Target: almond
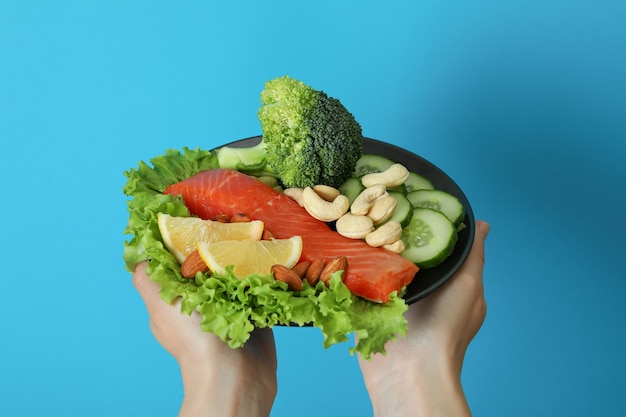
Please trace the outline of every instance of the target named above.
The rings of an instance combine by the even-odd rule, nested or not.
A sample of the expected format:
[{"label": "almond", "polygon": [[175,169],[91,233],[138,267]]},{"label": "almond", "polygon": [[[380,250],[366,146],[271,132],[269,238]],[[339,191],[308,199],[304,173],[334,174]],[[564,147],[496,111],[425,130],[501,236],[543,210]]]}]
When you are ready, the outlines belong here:
[{"label": "almond", "polygon": [[321,274],[325,266],[325,261],[321,258],[317,258],[311,263],[306,272],[304,277],[310,286],[315,286],[319,280]]},{"label": "almond", "polygon": [[292,268],[292,269],[300,278],[304,278],[307,271],[310,265],[310,262],[306,261],[301,261]]},{"label": "almond", "polygon": [[264,240],[269,240],[274,239],[274,235],[267,229],[264,229],[262,233],[262,235],[261,239]]},{"label": "almond", "polygon": [[211,220],[223,223],[228,223],[230,222],[230,218],[228,215],[224,214],[218,214]]},{"label": "almond", "polygon": [[182,276],[186,278],[194,278],[198,272],[205,272],[209,270],[208,266],[205,263],[200,256],[198,250],[194,250],[196,251],[191,252],[183,262],[180,271]]},{"label": "almond", "polygon": [[241,222],[250,222],[251,220],[249,216],[243,213],[237,213],[231,217],[230,222],[234,223]]},{"label": "almond", "polygon": [[283,265],[278,264],[271,266],[271,270],[276,280],[284,282],[288,285],[288,289],[297,291],[301,290],[303,286],[303,282],[301,278],[292,270]]},{"label": "almond", "polygon": [[333,259],[325,266],[320,275],[319,280],[328,286],[330,282],[331,275],[338,271],[343,271],[341,276],[342,280],[344,279],[347,271],[348,265],[346,256],[342,256]]}]

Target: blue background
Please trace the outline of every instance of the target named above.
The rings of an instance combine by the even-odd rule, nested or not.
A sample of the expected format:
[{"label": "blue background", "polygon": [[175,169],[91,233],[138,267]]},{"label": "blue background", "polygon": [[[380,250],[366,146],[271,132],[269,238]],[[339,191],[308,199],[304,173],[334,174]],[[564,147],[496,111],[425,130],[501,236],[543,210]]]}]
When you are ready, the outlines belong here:
[{"label": "blue background", "polygon": [[[121,263],[123,232],[127,218],[123,172],[169,148],[213,146],[261,133],[256,114],[263,82],[286,73],[341,99],[362,124],[365,135],[402,146],[434,162],[458,182],[471,201],[476,217],[490,221],[485,280],[489,317],[467,353],[463,376],[467,397],[476,416],[624,416],[626,273],[624,269],[626,116],[626,1],[395,1],[188,1],[184,2],[74,1],[4,1],[0,5],[0,176],[3,180],[0,324],[0,416],[173,416],[178,410],[182,393],[177,365],[152,337],[143,305]],[[355,360],[346,344],[325,351],[315,329],[279,329],[275,329],[279,356],[279,393],[272,416],[371,415],[370,404]]]}]

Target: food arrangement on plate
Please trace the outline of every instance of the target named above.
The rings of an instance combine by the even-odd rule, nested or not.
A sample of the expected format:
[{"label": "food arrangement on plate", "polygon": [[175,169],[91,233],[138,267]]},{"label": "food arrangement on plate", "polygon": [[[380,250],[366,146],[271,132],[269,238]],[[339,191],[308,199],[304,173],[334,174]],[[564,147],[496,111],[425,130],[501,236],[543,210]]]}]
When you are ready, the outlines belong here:
[{"label": "food arrangement on plate", "polygon": [[166,303],[181,297],[181,314],[196,311],[202,316],[201,329],[215,334],[235,349],[244,345],[253,329],[278,325],[319,327],[326,347],[346,341],[351,333],[359,335],[357,345],[350,349],[368,359],[373,353],[384,352],[385,342],[406,334],[404,314],[409,304],[428,294],[450,277],[466,257],[473,234],[473,216],[465,196],[447,176],[427,161],[421,160],[433,178],[412,168],[420,158],[394,146],[363,137],[360,125],[340,101],[287,75],[267,82],[261,94],[261,106],[258,114],[263,135],[231,143],[212,150],[192,149],[170,150],[126,172],[129,220],[125,233],[133,236],[125,242],[124,259],[130,272],[138,262],[148,261],[148,274],[162,286],[161,296]]}]

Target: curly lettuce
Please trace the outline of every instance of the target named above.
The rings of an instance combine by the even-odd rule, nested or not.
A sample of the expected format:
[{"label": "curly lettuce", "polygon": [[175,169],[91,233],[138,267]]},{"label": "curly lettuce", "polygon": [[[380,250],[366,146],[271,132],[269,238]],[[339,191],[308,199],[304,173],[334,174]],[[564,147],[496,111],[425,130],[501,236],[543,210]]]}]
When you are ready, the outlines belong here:
[{"label": "curly lettuce", "polygon": [[138,263],[148,261],[147,274],[161,286],[161,299],[170,304],[177,298],[181,297],[181,313],[186,315],[198,310],[202,318],[200,327],[205,331],[214,333],[233,348],[244,346],[254,328],[278,326],[314,326],[322,331],[324,348],[347,341],[352,332],[358,335],[358,343],[349,350],[351,354],[358,353],[366,359],[375,353],[385,353],[385,343],[406,334],[406,321],[403,314],[408,307],[399,294],[393,294],[387,304],[377,304],[354,296],[343,283],[338,273],[333,276],[328,287],[321,282],[312,287],[305,282],[302,291],[288,291],[286,284],[275,280],[272,275],[252,275],[240,280],[232,274],[232,267],[223,275],[197,274],[194,280],[181,277],[179,263],[165,246],[159,231],[157,219],[158,212],[177,216],[192,216],[179,196],[161,194],[166,187],[183,180],[203,170],[219,168],[216,154],[207,150],[183,148],[182,152],[177,150],[167,150],[165,154],[151,159],[149,164],[143,162],[123,174],[128,178],[122,192],[130,198],[127,202],[129,217],[124,233],[131,236],[124,243],[123,257],[126,269],[131,272]]}]

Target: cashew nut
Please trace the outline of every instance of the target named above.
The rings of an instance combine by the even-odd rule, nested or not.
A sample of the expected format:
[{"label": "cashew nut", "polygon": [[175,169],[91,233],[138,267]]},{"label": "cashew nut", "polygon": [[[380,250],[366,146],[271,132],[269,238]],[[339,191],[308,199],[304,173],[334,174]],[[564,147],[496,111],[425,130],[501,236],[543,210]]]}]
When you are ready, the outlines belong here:
[{"label": "cashew nut", "polygon": [[304,189],[303,188],[291,187],[293,188],[288,188],[283,191],[283,193],[297,202],[302,207],[304,206],[303,201],[303,193]]},{"label": "cashew nut", "polygon": [[405,243],[401,240],[397,240],[396,242],[381,246],[385,249],[398,254],[402,253],[405,249]]},{"label": "cashew nut", "polygon": [[332,201],[341,193],[335,188],[330,186],[324,185],[315,185],[314,187],[313,185],[313,190],[322,198],[327,201]]},{"label": "cashew nut", "polygon": [[356,215],[349,213],[347,213],[338,219],[335,225],[337,232],[343,236],[353,239],[363,239],[368,234],[374,230],[373,220],[367,216],[361,215]]},{"label": "cashew nut", "polygon": [[378,225],[389,219],[393,214],[395,210],[397,205],[397,200],[393,197],[388,195],[382,197],[375,200],[368,213],[367,212],[367,216],[372,219],[374,225]]},{"label": "cashew nut", "polygon": [[383,172],[366,174],[361,179],[362,183],[365,187],[369,187],[375,184],[382,184],[388,187],[394,187],[402,184],[409,178],[409,172],[406,167],[398,163],[396,163]]},{"label": "cashew nut", "polygon": [[348,211],[350,204],[348,198],[344,195],[339,195],[332,201],[327,201],[322,198],[310,187],[304,188],[302,196],[303,206],[312,217],[325,222],[335,221]]},{"label": "cashew nut", "polygon": [[386,186],[382,184],[376,184],[365,189],[356,197],[352,204],[350,208],[352,213],[356,215],[366,215],[369,211],[373,202],[382,196],[386,194]]},{"label": "cashew nut", "polygon": [[365,239],[368,244],[373,247],[379,247],[384,245],[391,244],[395,242],[400,239],[402,232],[402,228],[399,222],[391,220],[381,226],[377,229],[367,235]]}]

